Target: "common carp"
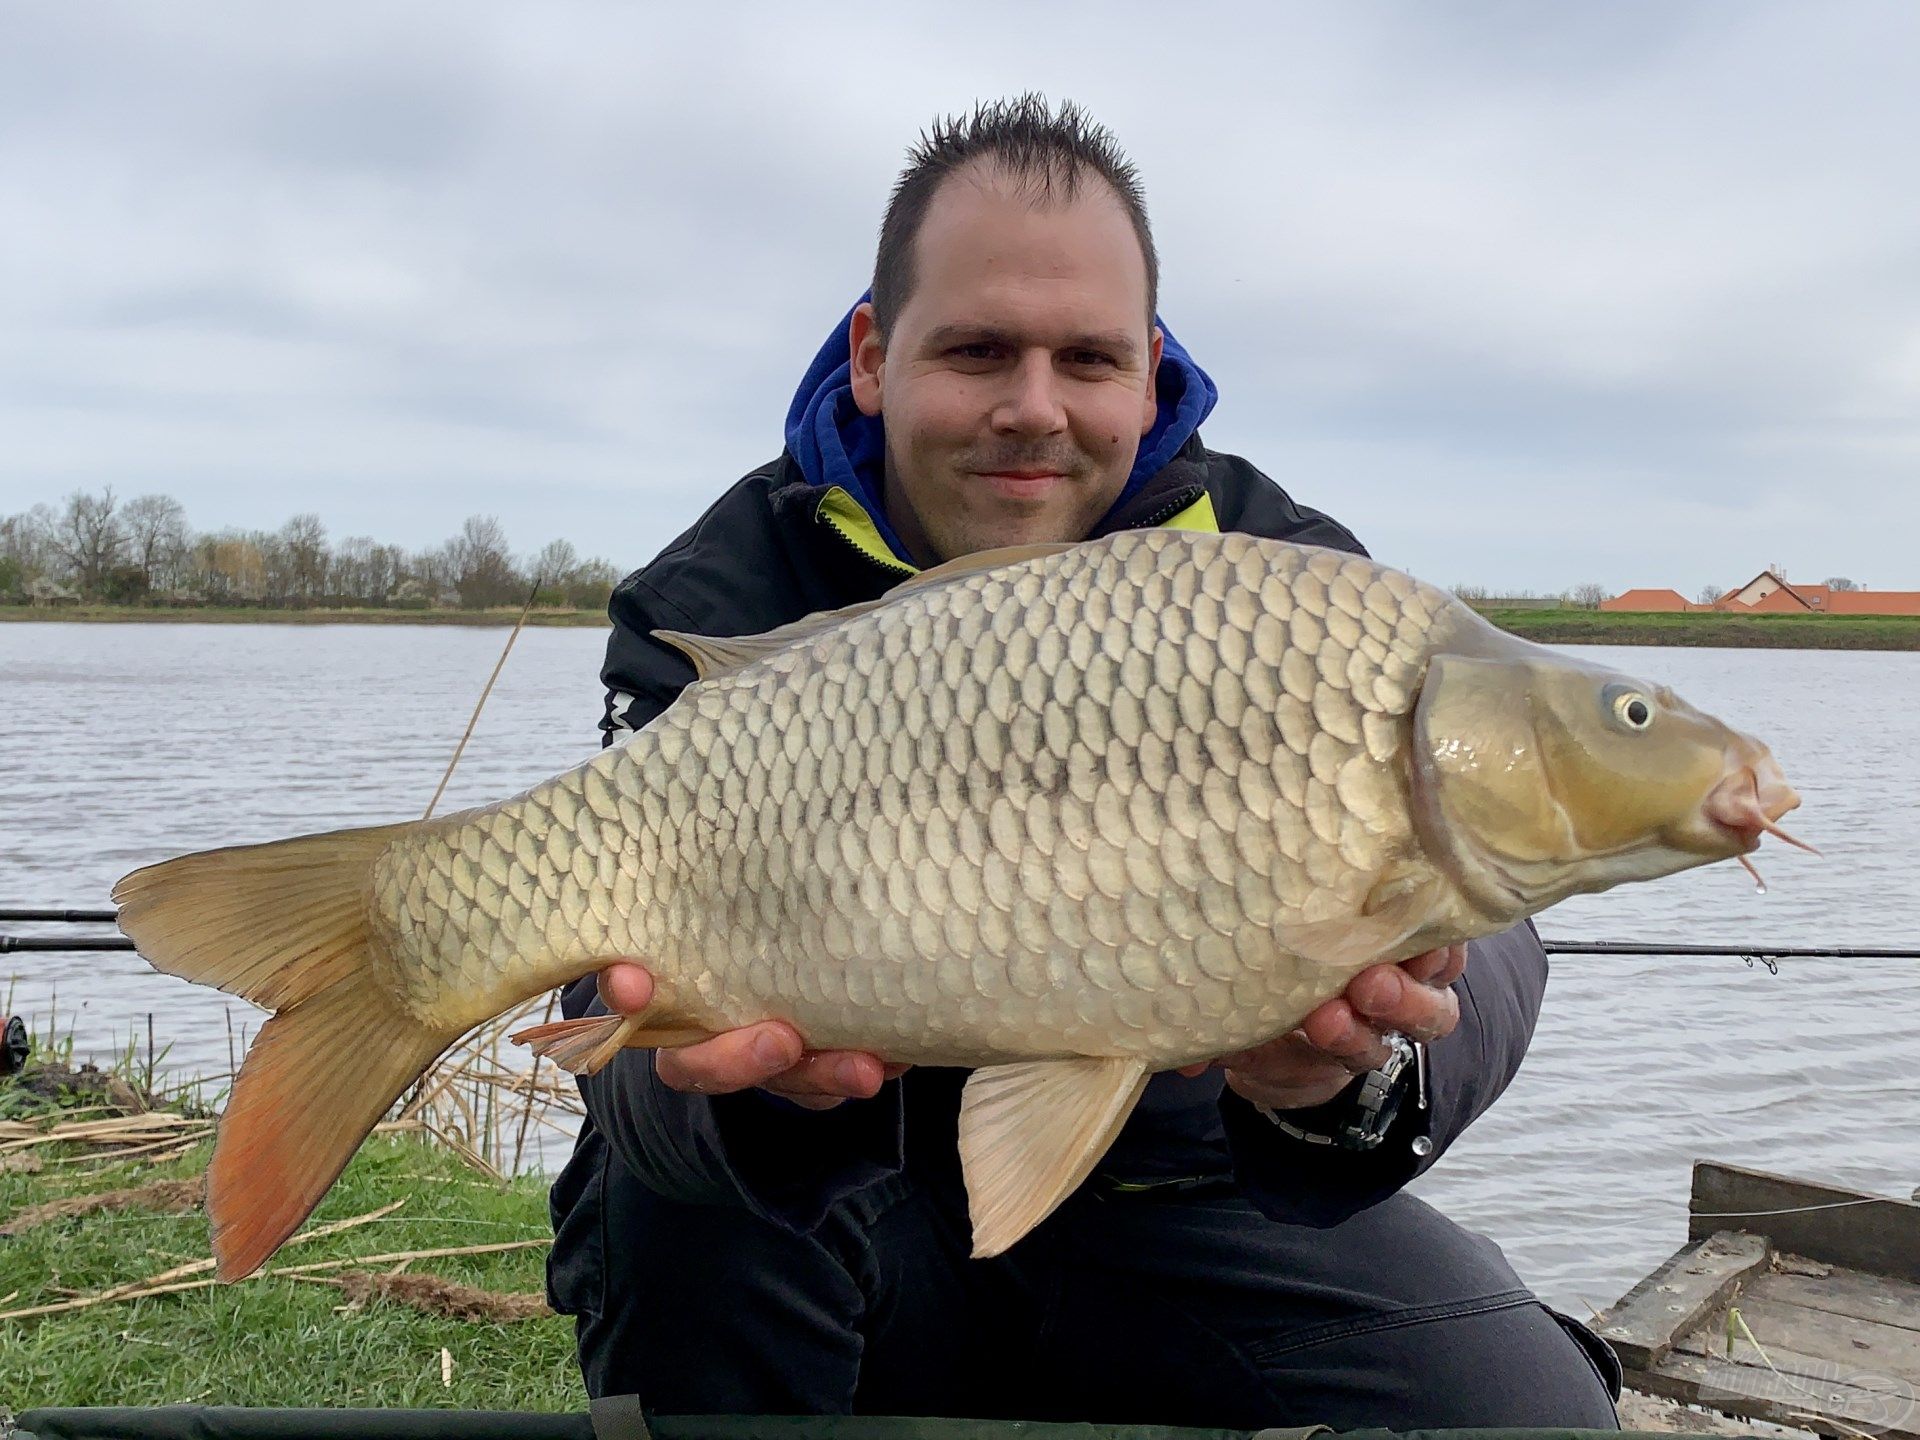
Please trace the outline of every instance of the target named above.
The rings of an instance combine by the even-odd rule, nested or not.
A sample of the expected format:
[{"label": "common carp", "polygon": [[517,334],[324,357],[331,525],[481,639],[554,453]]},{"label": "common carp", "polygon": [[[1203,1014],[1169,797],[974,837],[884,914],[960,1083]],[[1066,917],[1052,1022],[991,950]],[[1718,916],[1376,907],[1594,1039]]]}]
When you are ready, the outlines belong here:
[{"label": "common carp", "polygon": [[692,660],[699,679],[633,738],[508,801],[435,819],[192,854],[131,873],[115,887],[121,926],[155,968],[239,994],[275,1012],[250,1048],[220,1126],[208,1189],[219,1275],[248,1275],[296,1228],[403,1090],[468,1028],[621,957],[641,957],[656,981],[647,1011],[536,1026],[523,1037],[568,1068],[590,1072],[626,1046],[673,1046],[768,1017],[792,1021],[811,1047],[867,1049],[890,1061],[971,1067],[958,1128],[977,1254],[998,1254],[1028,1232],[1093,1170],[1152,1073],[1238,1051],[1287,1032],[1367,966],[1501,930],[1565,897],[1747,854],[1797,801],[1766,746],[1693,709],[1670,691],[1506,635],[1443,591],[1362,557],[1239,535],[1144,530],[1086,543],[985,552],[923,572],[881,598],[747,638],[656,633]]}]

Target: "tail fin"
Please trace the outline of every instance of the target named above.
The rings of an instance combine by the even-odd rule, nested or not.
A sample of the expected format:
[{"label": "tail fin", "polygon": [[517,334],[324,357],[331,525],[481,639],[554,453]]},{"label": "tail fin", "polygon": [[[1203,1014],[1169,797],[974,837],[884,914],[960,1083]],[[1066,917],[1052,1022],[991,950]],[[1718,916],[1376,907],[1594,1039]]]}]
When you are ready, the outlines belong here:
[{"label": "tail fin", "polygon": [[115,885],[120,926],[154,968],[234,993],[275,1011],[250,1047],[222,1118],[207,1186],[213,1249],[220,1279],[240,1279],[257,1269],[314,1208],[375,1124],[457,1035],[431,1029],[412,1017],[373,972],[376,939],[369,925],[370,870],[377,855],[413,825],[394,825],[198,853],[136,871]]}]

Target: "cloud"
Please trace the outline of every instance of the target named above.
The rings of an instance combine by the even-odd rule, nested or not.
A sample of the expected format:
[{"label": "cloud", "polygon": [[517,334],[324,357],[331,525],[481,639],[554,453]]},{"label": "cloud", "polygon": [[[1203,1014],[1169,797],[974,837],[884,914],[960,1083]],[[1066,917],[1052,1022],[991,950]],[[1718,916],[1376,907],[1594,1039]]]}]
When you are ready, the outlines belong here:
[{"label": "cloud", "polygon": [[1704,583],[1782,560],[1795,574],[1862,573],[1883,585],[1920,586],[1905,543],[1920,515],[1909,481],[1920,464],[1920,225],[1903,179],[1920,109],[1905,75],[1920,17],[1903,5],[1629,3],[1601,7],[1221,5],[1179,20],[1148,5],[980,6],[939,14],[877,3],[803,14],[769,6],[674,12],[599,4],[344,6],[268,15],[245,5],[16,8],[0,26],[0,511],[99,484],[174,492],[200,527],[271,525],[316,509],[334,532],[432,544],[476,510],[497,513],[526,550],[558,535],[626,565],[647,559],[735,476],[775,453],[789,391],[822,335],[864,282],[881,206],[905,145],[935,112],[1032,86],[1081,100],[1115,129],[1143,168],[1165,263],[1163,310],[1224,390],[1209,441],[1239,451],[1360,532],[1376,552],[1437,579],[1516,587]]}]

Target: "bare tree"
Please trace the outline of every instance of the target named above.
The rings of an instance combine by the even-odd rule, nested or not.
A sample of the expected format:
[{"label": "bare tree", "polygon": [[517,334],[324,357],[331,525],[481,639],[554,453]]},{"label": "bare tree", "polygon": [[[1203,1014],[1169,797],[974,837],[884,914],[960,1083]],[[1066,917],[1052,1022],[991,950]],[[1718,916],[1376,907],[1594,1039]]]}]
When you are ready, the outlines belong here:
[{"label": "bare tree", "polygon": [[394,545],[376,545],[368,561],[367,585],[369,598],[375,603],[385,605],[408,577],[407,556],[401,547]]},{"label": "bare tree", "polygon": [[126,546],[126,533],[110,486],[97,496],[78,491],[70,495],[50,534],[51,544],[67,565],[84,595],[93,596],[100,594],[112,569],[122,561]]},{"label": "bare tree", "polygon": [[43,503],[18,514],[0,519],[0,557],[11,565],[22,583],[58,568],[61,560],[50,539],[57,519],[50,507]]},{"label": "bare tree", "polygon": [[172,497],[158,493],[139,496],[127,503],[121,513],[126,528],[129,562],[143,573],[147,590],[171,590],[178,584],[190,544],[184,507]]},{"label": "bare tree", "polygon": [[508,603],[520,597],[521,580],[512,563],[504,530],[495,516],[470,516],[449,546],[453,570],[453,583],[459,592],[462,606],[475,608]]},{"label": "bare tree", "polygon": [[293,516],[283,527],[278,536],[284,557],[287,594],[307,601],[322,599],[325,592],[329,555],[325,527],[318,514],[308,512]]},{"label": "bare tree", "polygon": [[311,603],[332,597],[368,605],[433,603],[453,591],[464,606],[518,604],[531,577],[538,576],[551,601],[582,608],[604,608],[620,572],[603,558],[583,559],[571,541],[553,540],[530,559],[531,576],[516,566],[505,531],[496,517],[473,515],[450,542],[416,554],[362,535],[331,543],[319,514],[298,513],[277,531],[192,532],[180,502],[158,492],[120,503],[110,488],[99,495],[76,492],[58,509],[44,505],[0,519],[0,594],[16,595],[42,575],[74,586],[93,598],[133,599],[143,594],[190,591],[215,604]]},{"label": "bare tree", "polygon": [[1853,580],[1846,577],[1829,577],[1824,583],[1829,590],[1836,591],[1858,591],[1861,587]]},{"label": "bare tree", "polygon": [[580,565],[580,560],[575,546],[563,539],[556,539],[544,546],[530,561],[530,579],[544,589],[564,591],[571,582]]},{"label": "bare tree", "polygon": [[407,560],[406,567],[410,584],[428,599],[436,602],[441,593],[453,588],[459,572],[457,542],[450,541],[438,547],[417,552]]},{"label": "bare tree", "polygon": [[294,579],[291,555],[281,533],[269,531],[254,531],[246,533],[246,538],[260,558],[261,563],[264,598],[272,605],[283,605],[294,590]]},{"label": "bare tree", "polygon": [[378,547],[376,541],[364,536],[349,536],[332,546],[327,572],[326,589],[331,596],[350,601],[366,601],[371,598],[369,584],[372,554]]},{"label": "bare tree", "polygon": [[1568,599],[1574,606],[1584,608],[1596,608],[1609,597],[1609,592],[1598,583],[1586,582],[1575,586],[1568,594]]},{"label": "bare tree", "polygon": [[1709,583],[1701,588],[1696,598],[1696,603],[1703,605],[1711,605],[1717,602],[1726,592],[1725,587],[1715,583]]}]

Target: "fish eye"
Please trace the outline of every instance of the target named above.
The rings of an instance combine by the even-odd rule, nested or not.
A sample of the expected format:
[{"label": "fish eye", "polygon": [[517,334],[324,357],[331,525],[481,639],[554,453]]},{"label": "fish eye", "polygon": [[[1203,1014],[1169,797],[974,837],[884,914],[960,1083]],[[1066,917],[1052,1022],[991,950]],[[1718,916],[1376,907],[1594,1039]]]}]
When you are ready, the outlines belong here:
[{"label": "fish eye", "polygon": [[1603,697],[1617,723],[1630,730],[1642,732],[1651,726],[1656,712],[1652,698],[1634,687],[1617,685],[1608,688]]}]

